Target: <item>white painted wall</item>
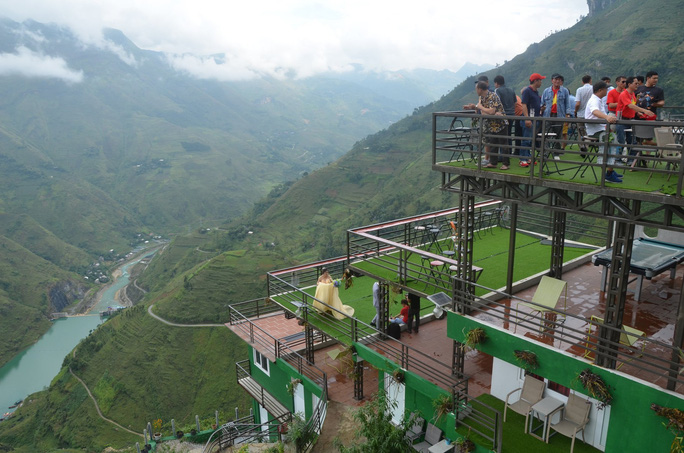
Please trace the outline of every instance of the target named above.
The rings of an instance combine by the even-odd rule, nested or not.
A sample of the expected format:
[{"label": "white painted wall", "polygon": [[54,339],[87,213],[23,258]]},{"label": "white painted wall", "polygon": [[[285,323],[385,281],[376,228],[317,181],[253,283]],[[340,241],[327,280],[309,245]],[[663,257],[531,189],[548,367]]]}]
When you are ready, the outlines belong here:
[{"label": "white painted wall", "polygon": [[395,425],[399,425],[402,423],[405,409],[405,384],[396,382],[396,381],[391,374],[385,372],[384,378],[385,387],[389,401],[394,402],[394,406],[392,410],[392,421]]},{"label": "white painted wall", "polygon": [[[494,358],[493,362],[491,391],[491,395],[505,402],[508,393],[518,388],[521,388],[524,380],[524,370],[507,362]],[[592,403],[592,408],[590,411],[589,421],[584,431],[584,439],[586,443],[593,446],[601,451],[605,451],[605,444],[610,416],[610,405],[601,410],[597,409],[598,401],[591,398],[588,398]],[[567,397],[547,388],[544,393],[544,397],[550,396],[564,402],[567,402]],[[511,396],[511,402],[515,402],[519,396],[519,391]],[[582,438],[581,434],[578,439],[578,443]],[[580,394],[583,398],[587,398],[584,394]],[[552,422],[558,421],[556,417]]]}]

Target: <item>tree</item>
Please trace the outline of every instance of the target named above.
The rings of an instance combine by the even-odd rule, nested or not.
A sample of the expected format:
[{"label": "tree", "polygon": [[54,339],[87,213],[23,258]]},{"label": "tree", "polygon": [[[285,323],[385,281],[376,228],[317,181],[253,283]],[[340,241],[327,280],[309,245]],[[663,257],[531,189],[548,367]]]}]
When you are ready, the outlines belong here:
[{"label": "tree", "polygon": [[341,453],[385,453],[408,452],[413,450],[404,436],[414,421],[405,417],[401,425],[395,426],[392,422],[392,410],[396,407],[396,403],[387,398],[385,391],[380,391],[372,397],[370,401],[356,411],[353,416],[360,429],[355,432],[355,443],[345,447],[337,437],[335,441],[335,445]]}]

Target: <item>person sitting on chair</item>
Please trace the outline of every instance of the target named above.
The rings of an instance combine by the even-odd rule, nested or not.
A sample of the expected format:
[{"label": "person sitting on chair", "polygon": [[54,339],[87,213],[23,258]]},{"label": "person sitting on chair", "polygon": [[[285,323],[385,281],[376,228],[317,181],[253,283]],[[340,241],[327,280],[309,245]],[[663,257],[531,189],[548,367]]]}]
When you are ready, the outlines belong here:
[{"label": "person sitting on chair", "polygon": [[390,318],[390,322],[402,325],[400,324],[406,324],[408,321],[408,315],[409,309],[408,302],[405,298],[401,300],[402,307],[400,312],[396,317]]}]

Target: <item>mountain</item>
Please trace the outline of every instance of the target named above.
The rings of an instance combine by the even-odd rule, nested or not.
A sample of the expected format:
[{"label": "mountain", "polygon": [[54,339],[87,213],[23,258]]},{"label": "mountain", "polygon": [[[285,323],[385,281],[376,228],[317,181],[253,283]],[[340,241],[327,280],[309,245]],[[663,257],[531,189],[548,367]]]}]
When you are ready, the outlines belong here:
[{"label": "mountain", "polygon": [[[27,274],[46,273],[46,280],[37,292],[15,294],[36,300],[15,299],[11,302],[39,311],[19,318],[24,322],[0,323],[0,335],[12,339],[8,348],[0,348],[0,365],[29,344],[48,328],[47,315],[62,308],[64,298],[53,302],[50,280],[68,285],[78,282],[79,289],[66,299],[70,301],[93,287],[82,275],[99,256],[123,255],[150,233],[168,235],[206,224],[217,224],[240,216],[281,183],[294,180],[338,158],[363,136],[384,128],[411,112],[415,106],[404,97],[393,98],[353,82],[323,77],[301,80],[265,78],[251,81],[229,82],[196,78],[172,66],[167,55],[139,48],[118,30],[104,30],[102,41],[96,44],[83,42],[67,28],[30,21],[20,23],[0,18],[0,240],[18,243],[32,256],[25,261]],[[22,275],[13,272],[0,274],[0,288],[21,286]],[[11,262],[13,258],[0,248],[0,262]],[[9,302],[0,296],[0,310],[9,310]],[[45,260],[55,265],[46,269],[42,264]],[[42,320],[34,325],[35,315]]]},{"label": "mountain", "polygon": [[[92,388],[102,381],[119,390],[107,412],[117,421],[141,430],[144,422],[161,413],[180,418],[196,412],[208,417],[232,392],[222,389],[214,400],[205,394],[177,403],[161,384],[163,397],[140,398],[139,388],[149,389],[159,375],[162,383],[177,382],[177,393],[184,395],[227,382],[235,386],[232,363],[245,358],[237,351],[216,354],[226,345],[234,344],[229,335],[214,342],[207,338],[172,337],[177,349],[159,347],[156,336],[167,339],[185,329],[165,328],[146,315],[145,306],[153,303],[155,313],[180,322],[225,322],[228,304],[265,295],[264,272],[287,265],[342,254],[348,228],[455,205],[455,197],[438,191],[439,175],[430,170],[431,112],[457,109],[463,102],[475,99],[472,76],[437,101],[414,110],[413,114],[354,143],[344,156],[296,181],[275,185],[250,213],[214,228],[176,237],[162,254],[157,255],[137,283],[149,291],[146,298],[103,331],[94,332],[89,343],[78,346],[78,373]],[[526,52],[487,74],[503,74],[511,87],[519,90],[532,72],[565,74],[567,86],[575,91],[584,72],[597,76],[659,70],[668,105],[681,105],[684,99],[674,71],[684,49],[680,32],[684,19],[672,2],[623,0],[596,11],[575,25],[529,47]],[[109,444],[116,448],[130,447],[137,440],[132,436],[126,438],[92,416],[92,406],[75,380],[63,371],[50,388],[33,396],[34,405],[20,412],[21,417],[0,425],[0,444],[30,446],[42,443],[82,449]],[[202,386],[185,377],[184,370],[176,370],[180,356],[195,363],[210,363],[221,371],[201,378]],[[144,350],[144,359],[134,364],[130,361]],[[41,427],[40,439],[35,437],[36,427]],[[653,26],[642,25],[645,16]],[[100,352],[92,344],[104,345]],[[77,432],[80,438],[65,436]],[[173,352],[171,360],[162,360]],[[115,368],[112,363],[125,364]]]},{"label": "mountain", "polygon": [[420,69],[393,71],[369,71],[358,65],[354,65],[352,71],[339,73],[331,73],[316,77],[323,77],[351,82],[390,99],[404,100],[411,109],[434,101],[446,94],[468,77],[489,69],[493,68],[493,65],[478,65],[470,63],[466,63],[457,71]]}]

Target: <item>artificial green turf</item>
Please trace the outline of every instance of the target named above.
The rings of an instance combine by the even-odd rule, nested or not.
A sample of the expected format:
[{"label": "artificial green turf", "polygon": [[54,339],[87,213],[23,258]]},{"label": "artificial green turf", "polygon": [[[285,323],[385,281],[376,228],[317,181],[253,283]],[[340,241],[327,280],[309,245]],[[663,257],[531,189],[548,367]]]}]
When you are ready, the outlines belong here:
[{"label": "artificial green turf", "polygon": [[[479,238],[475,238],[473,256],[474,264],[484,269],[478,283],[488,288],[500,288],[505,286],[506,270],[508,259],[509,230],[498,227]],[[549,269],[551,246],[542,244],[539,239],[519,232],[516,236],[516,245],[514,273],[514,282]],[[372,284],[377,280],[367,277],[355,277],[353,286],[345,290],[342,285],[339,290],[339,296],[343,304],[351,306],[355,309],[354,318],[368,324],[376,314],[372,302]],[[329,315],[309,313],[309,322],[343,342],[349,344],[350,319],[338,320]],[[381,278],[391,281],[397,281],[396,272],[381,268],[373,264],[373,260],[353,264],[360,268],[365,268]],[[564,250],[564,261],[568,261],[590,252],[589,249],[566,246]],[[400,300],[404,295],[391,293],[389,298],[395,303],[390,306],[390,315],[397,315],[401,308]],[[421,317],[435,309],[432,303],[423,298],[421,305]],[[408,282],[408,286],[424,292],[425,284],[420,282]],[[290,304],[288,299],[275,296],[275,300],[295,311],[295,307]],[[301,289],[312,297],[315,293],[315,286]],[[476,288],[476,294],[481,295],[485,293],[486,289]],[[420,257],[414,256],[410,259],[416,263],[420,262]],[[437,292],[430,286],[428,292]],[[341,276],[333,275],[333,279]]]},{"label": "artificial green turf", "polygon": [[[640,168],[634,169],[624,166],[616,166],[615,168],[620,174],[624,174],[622,183],[614,183],[606,182],[606,187],[632,190],[644,192],[657,192],[672,195],[676,188],[676,175],[668,180],[668,174],[656,173],[648,181],[652,169]],[[601,166],[593,167],[597,177],[596,182],[591,169],[588,165],[583,177],[581,177],[582,169],[576,176],[578,164],[582,159],[576,148],[571,147],[562,155],[559,161],[548,161],[548,169],[554,173],[541,175],[545,179],[578,183],[582,184],[599,186],[601,182]],[[532,171],[535,177],[540,177],[540,165],[532,167],[519,167],[518,159],[514,157],[508,170],[482,168],[483,171],[522,176],[529,176]],[[444,162],[439,164],[450,166],[466,168],[472,170],[477,169],[477,162],[469,159],[464,153],[467,162],[460,161]],[[665,165],[659,165],[658,169],[663,170]],[[556,173],[556,164],[560,172]]]},{"label": "artificial green turf", "polygon": [[[549,445],[524,432],[525,417],[512,411],[507,411],[507,420],[503,425],[502,453],[527,453],[532,452],[539,453],[566,452],[570,451],[571,439],[560,434],[557,434],[550,438]],[[501,421],[503,421],[504,402],[488,394],[484,394],[476,398],[476,399],[498,411],[502,416]],[[574,453],[594,453],[599,452],[599,450],[584,443],[581,439],[581,434],[575,442]],[[471,432],[470,437],[475,443],[484,446],[491,446],[491,443],[478,435]],[[461,426],[457,431],[461,434],[468,434],[468,428]],[[492,416],[494,412],[490,412],[488,415]]]}]

